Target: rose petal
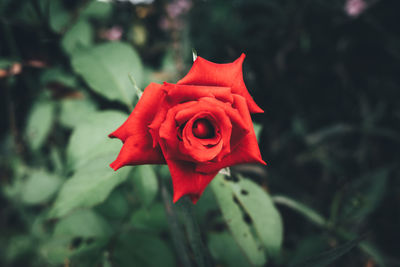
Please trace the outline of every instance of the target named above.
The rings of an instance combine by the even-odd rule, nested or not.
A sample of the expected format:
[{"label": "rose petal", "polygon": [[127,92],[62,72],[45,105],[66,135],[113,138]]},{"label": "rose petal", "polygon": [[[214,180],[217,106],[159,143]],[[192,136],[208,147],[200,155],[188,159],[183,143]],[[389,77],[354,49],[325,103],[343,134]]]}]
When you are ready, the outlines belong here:
[{"label": "rose petal", "polygon": [[[202,103],[206,106],[220,107],[224,112],[229,118],[232,125],[232,132],[229,136],[230,144],[230,150],[233,150],[236,146],[236,145],[240,143],[242,138],[249,133],[252,128],[252,123],[248,124],[245,123],[239,111],[231,106],[227,104],[216,101],[212,98],[204,97],[198,101]],[[240,95],[235,95],[238,96]],[[247,111],[248,113],[248,108]]]},{"label": "rose petal", "polygon": [[[202,98],[198,101],[184,102],[173,107],[168,111],[164,121],[159,128],[159,134],[160,138],[164,139],[167,144],[168,149],[165,149],[164,156],[170,159],[181,159],[195,162],[198,161],[203,161],[212,154],[202,155],[203,152],[198,151],[199,147],[187,148],[183,151],[187,152],[182,154],[182,146],[179,145],[178,134],[179,126],[201,113],[207,112],[213,116],[217,122],[221,133],[222,141],[222,150],[217,155],[216,161],[220,160],[231,151],[230,145],[231,145],[230,141],[232,126],[230,118],[222,108],[231,109],[228,113],[232,113],[235,118],[233,121],[238,120],[242,120],[241,118],[229,103],[224,103],[213,98],[208,98],[208,101],[202,101],[206,98]],[[236,131],[247,133],[247,129],[241,129],[241,125]],[[186,154],[194,156],[189,158]],[[198,156],[194,154],[198,152]],[[160,140],[161,144],[164,141]],[[210,106],[210,100],[212,104]]]},{"label": "rose petal", "polygon": [[116,170],[124,166],[129,165],[154,164],[165,164],[165,160],[159,146],[156,150],[152,148],[151,144],[144,144],[141,140],[136,138],[135,136],[130,136],[132,137],[127,138],[124,143],[120,152],[117,158],[114,162],[110,164],[110,167]]},{"label": "rose petal", "polygon": [[[168,149],[164,149],[163,152],[165,158],[175,158],[184,159],[186,155],[181,155],[178,149],[179,145],[178,132],[180,127],[175,120],[175,116],[176,112],[182,109],[189,109],[194,106],[198,104],[195,100],[190,102],[186,102],[182,104],[179,104],[168,110],[167,115],[166,113],[165,119],[159,127],[158,132],[159,137],[161,138],[159,141],[160,145],[165,141],[168,143]],[[157,127],[155,125],[149,127]],[[155,130],[157,128],[152,128]],[[166,141],[161,140],[162,139]]]},{"label": "rose petal", "polygon": [[214,136],[209,138],[200,138],[196,137],[193,129],[192,128],[192,133],[190,134],[190,138],[204,146],[213,146],[217,144],[220,141],[221,137],[221,132],[219,124],[217,124],[216,120],[212,114],[208,113],[202,113],[197,116],[193,123],[192,127],[194,127],[194,123],[196,123],[195,121],[199,120],[200,119],[206,119],[211,122],[213,129],[214,127]]},{"label": "rose petal", "polygon": [[163,105],[160,106],[160,108],[154,118],[152,122],[148,127],[149,129],[149,133],[151,134],[153,141],[153,148],[157,147],[159,143],[159,129],[162,123],[165,119],[168,111],[170,108],[170,106],[166,104],[166,101],[164,101]]},{"label": "rose petal", "polygon": [[198,56],[192,67],[186,76],[177,83],[179,85],[196,85],[213,86],[230,87],[233,94],[239,94],[245,98],[249,107],[250,112],[255,113],[263,113],[262,109],[258,107],[249,93],[246,87],[243,79],[242,66],[245,55],[244,53],[232,63],[223,64],[219,64],[208,61]]},{"label": "rose petal", "polygon": [[202,97],[214,97],[219,100],[225,102],[233,103],[233,99],[230,87],[205,86],[191,85],[180,85],[165,83],[162,89],[166,91],[168,100],[172,103],[179,103],[188,101],[197,100]]},{"label": "rose petal", "polygon": [[[221,152],[217,156],[217,161],[221,160],[223,156],[227,154],[231,151],[230,142],[231,135],[232,129],[232,125],[230,119],[227,115],[224,110],[216,105],[210,105],[200,100],[197,105],[192,108],[193,109],[182,110],[177,113],[175,117],[176,121],[181,123],[202,112],[204,113],[204,110],[211,110],[207,112],[212,115],[215,119],[216,123],[217,124],[221,135],[222,141],[223,146]],[[200,140],[203,145],[207,145]],[[212,109],[209,108],[212,107]]]},{"label": "rose petal", "polygon": [[[256,137],[254,131],[254,129],[250,126],[250,132],[238,143],[236,147],[232,149],[231,153],[227,155],[219,162],[215,162],[199,163],[196,167],[196,171],[206,173],[212,173],[223,168],[234,165],[244,163],[260,163],[266,165],[266,163],[262,160]],[[242,116],[244,123],[248,125],[252,125],[251,119],[245,99],[242,97],[234,94],[234,105]]]},{"label": "rose petal", "polygon": [[185,126],[183,133],[183,140],[179,144],[179,148],[182,153],[192,157],[195,161],[200,162],[204,162],[209,161],[215,158],[220,153],[223,146],[223,142],[221,142],[221,134],[217,133],[218,138],[215,145],[211,147],[206,147],[208,146],[203,145],[202,139],[197,138],[193,134],[193,123],[197,120],[201,118],[205,118],[207,117],[211,120],[215,121],[212,115],[207,113],[200,113],[189,120]]},{"label": "rose petal", "polygon": [[181,197],[185,195],[189,195],[194,205],[202,194],[206,187],[216,175],[217,175],[218,171],[211,173],[203,174],[205,173],[199,173],[195,171],[195,163],[188,162],[175,160],[166,160],[171,174],[173,185],[173,203],[177,202]]},{"label": "rose petal", "polygon": [[147,127],[151,122],[156,114],[159,108],[159,103],[162,102],[165,97],[165,92],[161,89],[161,85],[155,83],[151,83],[150,85],[146,87],[141,98],[139,100],[134,109],[126,121],[115,131],[108,136],[111,138],[117,138],[124,142],[128,137],[139,132],[147,139],[150,140],[151,138],[147,131]]},{"label": "rose petal", "polygon": [[[151,83],[145,90],[135,108],[126,121],[115,131],[108,136],[111,138],[119,138],[122,142],[126,143],[128,139],[132,139],[129,143],[124,145],[116,161],[112,164],[114,169],[115,169],[127,164],[132,165],[142,164],[165,163],[162,155],[160,149],[153,149],[153,140],[148,130],[148,126],[153,119],[158,109],[160,101],[162,101],[165,97],[165,92],[161,89],[161,85],[153,83]],[[128,151],[132,158],[131,160],[127,160]],[[139,159],[133,155],[141,155]]]}]

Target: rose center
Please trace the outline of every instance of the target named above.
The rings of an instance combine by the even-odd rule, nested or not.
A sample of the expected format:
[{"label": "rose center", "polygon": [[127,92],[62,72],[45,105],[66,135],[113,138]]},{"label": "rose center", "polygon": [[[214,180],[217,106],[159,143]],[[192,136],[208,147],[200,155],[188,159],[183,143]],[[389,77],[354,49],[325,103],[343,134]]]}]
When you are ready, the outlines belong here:
[{"label": "rose center", "polygon": [[205,139],[212,138],[214,135],[214,128],[213,126],[208,120],[204,119],[197,119],[193,124],[193,132],[194,136],[198,138]]}]

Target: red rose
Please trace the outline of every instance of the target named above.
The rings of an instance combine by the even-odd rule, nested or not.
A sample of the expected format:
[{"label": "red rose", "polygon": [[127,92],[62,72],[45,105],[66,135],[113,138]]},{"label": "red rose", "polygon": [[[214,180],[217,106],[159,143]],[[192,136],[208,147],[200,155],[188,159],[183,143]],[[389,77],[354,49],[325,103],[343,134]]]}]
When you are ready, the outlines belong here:
[{"label": "red rose", "polygon": [[112,138],[119,138],[124,144],[117,158],[110,166],[115,170],[126,165],[153,164],[168,164],[172,177],[174,194],[173,201],[175,202],[184,195],[189,195],[195,204],[205,188],[222,168],[241,163],[260,163],[265,164],[261,157],[249,112],[256,113],[264,112],[256,104],[248,92],[243,80],[242,65],[245,55],[243,54],[235,62],[226,64],[216,64],[199,57],[195,61],[189,73],[176,84],[165,83],[161,85],[152,83],[145,89],[142,96],[131,114],[123,125],[108,136]]}]

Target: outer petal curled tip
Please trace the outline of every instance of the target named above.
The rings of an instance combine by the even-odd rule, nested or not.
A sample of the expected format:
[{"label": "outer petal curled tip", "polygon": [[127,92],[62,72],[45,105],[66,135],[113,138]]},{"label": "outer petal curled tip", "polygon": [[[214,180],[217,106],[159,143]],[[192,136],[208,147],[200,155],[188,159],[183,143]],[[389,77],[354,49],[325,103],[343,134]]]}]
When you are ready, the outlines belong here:
[{"label": "outer petal curled tip", "polygon": [[194,163],[176,160],[171,160],[167,159],[167,163],[170,170],[171,175],[173,184],[173,203],[177,202],[182,196],[187,195],[191,197],[193,203],[195,204],[204,191],[206,187],[216,175],[217,175],[218,171],[211,173],[203,174],[205,173],[199,173],[195,171],[195,165]]},{"label": "outer petal curled tip", "polygon": [[184,192],[174,190],[173,195],[173,203],[175,203],[186,194],[182,193]]},{"label": "outer petal curled tip", "polygon": [[251,113],[260,113],[260,114],[264,113],[264,110],[262,109],[257,105],[253,106],[255,105],[251,106],[251,110],[249,106],[249,108]]},{"label": "outer petal curled tip", "polygon": [[197,85],[212,86],[231,87],[232,93],[242,95],[246,100],[251,113],[263,113],[263,111],[255,102],[249,93],[244,82],[243,78],[242,65],[246,54],[242,54],[238,59],[231,63],[220,64],[211,62],[198,56],[196,60],[187,75],[180,80],[177,84],[180,85]]},{"label": "outer petal curled tip", "polygon": [[141,140],[136,138],[136,136],[132,136],[125,140],[125,141],[117,158],[114,162],[109,165],[115,170],[127,165],[155,164],[164,164],[165,160],[161,152],[160,148],[153,148],[151,143],[146,143]]},{"label": "outer petal curled tip", "polygon": [[[188,195],[191,200],[193,204],[196,204],[198,201],[201,195],[197,194],[188,194]],[[175,203],[186,194],[179,194],[179,195],[174,193],[173,199],[173,203]]]},{"label": "outer petal curled tip", "polygon": [[146,143],[152,141],[150,135],[147,131],[147,125],[149,125],[157,113],[160,106],[165,97],[165,92],[161,89],[162,85],[154,83],[150,83],[145,89],[142,96],[138,102],[134,109],[125,122],[117,129],[109,135],[112,138],[118,138],[124,142],[127,138],[133,135],[140,136],[140,138],[145,140]]},{"label": "outer petal curled tip", "polygon": [[161,85],[153,83],[151,83],[144,91],[142,96],[133,111],[125,122],[116,130],[109,135],[110,138],[119,138],[124,144],[116,160],[110,165],[114,170],[126,165],[153,164],[159,164],[166,163],[159,147],[153,147],[153,139],[148,130],[148,126],[151,122],[157,112],[159,107],[165,96],[165,94],[161,89]]},{"label": "outer petal curled tip", "polygon": [[193,204],[196,204],[200,197],[200,195],[194,194],[190,195],[189,196]]},{"label": "outer petal curled tip", "polygon": [[[247,104],[249,105],[249,109],[251,113],[264,113],[264,110],[259,107],[255,102],[252,97],[249,93],[247,89],[245,85],[244,86],[246,89],[244,96],[243,94],[242,96],[246,98]],[[240,65],[241,71],[241,79],[243,80],[243,84],[244,84],[243,75],[243,64],[244,60],[246,57],[245,53],[242,53],[240,57],[234,61],[235,64]]]},{"label": "outer petal curled tip", "polygon": [[110,164],[108,165],[115,171],[116,171],[123,166],[116,160]]},{"label": "outer petal curled tip", "polygon": [[114,138],[118,138],[117,133],[116,135],[116,131],[113,132],[108,135],[108,137],[113,139]]},{"label": "outer petal curled tip", "polygon": [[235,64],[239,64],[242,65],[244,61],[244,60],[246,57],[245,53],[242,53],[234,62]]}]

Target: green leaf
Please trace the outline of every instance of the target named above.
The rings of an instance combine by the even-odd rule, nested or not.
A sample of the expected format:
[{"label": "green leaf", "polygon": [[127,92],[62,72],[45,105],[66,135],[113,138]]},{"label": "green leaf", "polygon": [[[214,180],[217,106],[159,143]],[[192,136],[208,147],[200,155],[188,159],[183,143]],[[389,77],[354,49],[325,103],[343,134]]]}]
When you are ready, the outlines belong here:
[{"label": "green leaf", "polygon": [[121,148],[121,144],[119,140],[111,140],[108,135],[119,127],[126,119],[127,115],[123,113],[115,111],[101,111],[103,112],[91,113],[85,117],[86,122],[78,125],[71,135],[67,149],[67,160],[69,167],[75,169],[80,166],[84,166],[95,159],[100,156],[111,155],[115,160]]},{"label": "green leaf", "polygon": [[289,265],[296,265],[310,258],[310,256],[318,254],[330,248],[329,245],[329,238],[325,235],[310,235],[302,239],[297,242],[296,248],[294,252],[288,260]]},{"label": "green leaf", "polygon": [[316,145],[330,138],[336,137],[342,135],[348,134],[354,131],[354,127],[350,126],[351,125],[342,124],[338,123],[338,124],[323,128],[313,133],[309,134],[305,137],[305,141],[310,145]]},{"label": "green leaf", "polygon": [[[84,240],[81,240],[78,245],[74,244],[69,237],[58,237],[56,238],[52,238],[46,241],[40,248],[40,252],[44,259],[50,264],[55,265],[65,264],[66,259],[72,262],[71,266],[76,266],[74,263],[75,258],[79,258],[78,262],[80,263],[79,266],[96,266],[95,263],[99,261],[98,254],[99,256],[101,252],[106,243],[105,239],[97,239],[93,241],[89,242]],[[85,255],[90,254],[89,260],[83,261]],[[86,262],[86,264],[82,263]]]},{"label": "green leaf", "polygon": [[15,178],[13,182],[10,184],[6,184],[1,187],[2,192],[6,198],[14,200],[19,200],[21,195],[22,188],[24,184],[20,177],[13,177]]},{"label": "green leaf", "polygon": [[359,247],[366,253],[370,256],[372,257],[379,267],[386,267],[385,258],[381,251],[368,241],[362,241],[361,243],[360,241]]},{"label": "green leaf", "polygon": [[[77,248],[72,250],[69,257],[72,266],[98,266],[103,258],[98,256],[102,254],[106,251],[106,247],[108,244],[109,239],[99,238],[94,239],[90,239],[86,240],[80,244]],[[70,246],[74,244],[72,243]]]},{"label": "green leaf", "polygon": [[296,267],[301,267],[305,266],[310,267],[322,267],[327,266],[332,263],[339,258],[347,253],[352,249],[359,243],[361,239],[359,238],[356,239],[348,242],[331,250],[324,252],[305,261],[295,265],[291,265],[291,266]]},{"label": "green leaf", "polygon": [[345,200],[346,202],[343,209],[342,214],[343,219],[347,221],[352,220],[356,220],[361,221],[367,216],[377,209],[382,200],[384,196],[386,191],[389,174],[391,170],[388,168],[380,168],[354,181],[347,189],[349,192],[349,196]]},{"label": "green leaf", "polygon": [[85,17],[99,19],[103,19],[101,20],[107,19],[110,15],[112,11],[113,7],[113,4],[109,2],[91,1],[87,7],[81,12],[81,17]]},{"label": "green leaf", "polygon": [[152,166],[148,165],[142,165],[136,167],[132,180],[134,187],[135,193],[141,201],[145,206],[149,206],[154,200],[157,194],[158,190],[158,183],[156,174]]},{"label": "green leaf", "polygon": [[275,196],[274,195],[273,200],[275,203],[284,205],[292,209],[302,215],[310,221],[315,224],[319,226],[325,226],[327,223],[326,219],[321,215],[317,212],[309,207],[297,201],[285,196]]},{"label": "green leaf", "polygon": [[116,263],[121,267],[139,266],[156,267],[162,266],[167,267],[172,266],[170,267],[176,266],[172,251],[166,243],[154,235],[148,233],[144,234],[137,232],[131,232],[120,236],[121,237],[116,245],[113,256]]},{"label": "green leaf", "polygon": [[261,187],[250,180],[240,178],[238,183],[231,182],[227,182],[231,187],[234,194],[244,209],[250,217],[255,228],[257,236],[259,237],[270,256],[277,256],[280,250],[282,244],[283,236],[282,221],[279,213],[275,207],[270,197]]},{"label": "green leaf", "polygon": [[208,225],[210,222],[209,213],[214,210],[218,210],[219,208],[218,204],[217,204],[214,196],[212,191],[210,187],[206,187],[201,197],[197,203],[195,208],[194,211],[196,215],[196,217],[200,225]]},{"label": "green leaf", "polygon": [[89,49],[82,50],[78,53],[74,53],[72,57],[72,65],[76,73],[80,74],[89,86],[93,90],[109,100],[115,100],[125,104],[132,110],[132,102],[136,91],[129,79],[129,73],[133,75],[140,86],[141,84],[143,68],[141,61],[136,51],[128,44],[120,42],[113,42],[96,46]]},{"label": "green leaf", "polygon": [[[73,128],[80,124],[88,121],[88,117],[97,110],[96,104],[91,101],[86,97],[78,99],[65,99],[61,101],[61,105],[60,116],[59,120],[62,125],[68,128]],[[83,113],[86,116],[82,116]]]},{"label": "green leaf", "polygon": [[96,208],[97,211],[103,215],[108,218],[118,219],[125,218],[125,217],[129,211],[129,205],[125,196],[124,195],[122,190],[115,189],[109,196],[105,202]]},{"label": "green leaf", "polygon": [[88,238],[95,237],[108,237],[112,233],[112,229],[104,219],[93,211],[91,210],[79,210],[66,217],[61,220],[56,224],[53,235],[54,238],[65,237],[75,238],[76,237]]},{"label": "green leaf", "polygon": [[45,101],[41,101],[36,104],[30,112],[28,119],[26,128],[25,133],[26,139],[29,145],[32,150],[37,150],[42,147],[48,136],[51,130],[53,122],[54,117],[55,105],[51,102]]},{"label": "green leaf", "polygon": [[62,147],[51,146],[49,153],[49,159],[51,163],[53,170],[54,173],[58,174],[62,174],[63,172],[64,164],[64,160],[61,155],[61,151],[59,150],[64,150],[64,148]]},{"label": "green leaf", "polygon": [[21,192],[21,199],[23,203],[31,205],[40,204],[45,202],[49,200],[57,191],[63,180],[59,177],[48,173],[44,171],[40,170],[41,171],[33,171],[32,173],[23,184]]},{"label": "green leaf", "polygon": [[265,254],[260,243],[259,244],[252,234],[250,226],[243,220],[243,213],[240,207],[234,202],[234,194],[231,187],[221,175],[217,175],[210,184],[223,216],[235,240],[252,265],[259,266],[265,264],[266,260]]},{"label": "green leaf", "polygon": [[50,68],[43,71],[40,77],[40,82],[44,85],[51,82],[56,82],[60,83],[65,86],[69,87],[74,88],[77,86],[77,80],[75,76],[69,73],[68,73],[61,68],[59,67],[52,67],[54,68]]},{"label": "green leaf", "polygon": [[77,50],[91,46],[93,42],[93,34],[94,36],[93,30],[90,24],[87,20],[80,20],[72,26],[65,34],[62,39],[61,45],[65,52],[71,55]]},{"label": "green leaf", "polygon": [[55,239],[52,239],[48,240],[43,244],[41,245],[40,250],[41,255],[51,264],[61,264],[69,257],[70,251],[69,246],[70,242],[69,238],[59,238]]},{"label": "green leaf", "polygon": [[[40,20],[38,16],[38,12],[36,12],[32,5],[33,4],[28,1],[19,1],[18,6],[17,12],[11,12],[11,13],[15,13],[13,15],[13,19],[24,25],[29,25],[30,27],[39,26],[40,26],[39,22]],[[10,16],[10,12],[11,9],[7,9],[7,14],[4,15],[6,16]]]},{"label": "green leaf", "polygon": [[0,69],[9,69],[7,68],[11,67],[14,62],[11,60],[3,58],[0,58]]},{"label": "green leaf", "polygon": [[10,262],[18,262],[19,259],[23,258],[27,255],[34,252],[34,240],[31,236],[24,234],[13,234],[7,241],[6,248],[2,252],[2,262],[3,264],[4,260]]},{"label": "green leaf", "polygon": [[208,244],[209,250],[212,255],[214,260],[218,263],[222,263],[223,266],[236,267],[248,266],[249,264],[247,260],[241,252],[240,247],[236,243],[232,236],[227,232],[223,232],[221,233],[210,233],[208,236]]},{"label": "green leaf", "polygon": [[168,229],[167,220],[164,206],[160,203],[156,203],[151,206],[147,208],[143,208],[138,210],[133,213],[130,219],[131,224],[137,229],[150,230],[158,232]]},{"label": "green leaf", "polygon": [[2,258],[10,262],[14,261],[20,257],[25,255],[32,250],[33,240],[31,236],[19,234],[20,235],[15,235],[10,238],[7,243],[6,251],[2,251]]},{"label": "green leaf", "polygon": [[53,0],[48,2],[49,4],[49,21],[51,29],[55,32],[60,33],[67,25],[71,18],[70,15],[63,5],[62,1],[53,1]]},{"label": "green leaf", "polygon": [[49,213],[49,218],[61,217],[78,208],[85,208],[92,207],[103,202],[114,188],[126,180],[128,174],[131,169],[129,168],[123,168],[115,172],[108,165],[110,162],[110,156],[101,158],[97,158],[85,167],[78,171],[64,183],[52,208]]},{"label": "green leaf", "polygon": [[253,127],[255,132],[256,138],[258,142],[260,141],[260,137],[261,133],[263,127],[262,124],[254,123],[253,121]]},{"label": "green leaf", "polygon": [[37,240],[45,240],[49,238],[50,234],[48,231],[47,227],[46,227],[48,222],[46,216],[47,210],[44,210],[44,211],[37,215],[32,221],[31,227],[30,228],[30,232],[31,236]]}]

